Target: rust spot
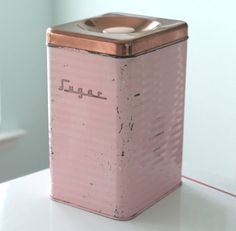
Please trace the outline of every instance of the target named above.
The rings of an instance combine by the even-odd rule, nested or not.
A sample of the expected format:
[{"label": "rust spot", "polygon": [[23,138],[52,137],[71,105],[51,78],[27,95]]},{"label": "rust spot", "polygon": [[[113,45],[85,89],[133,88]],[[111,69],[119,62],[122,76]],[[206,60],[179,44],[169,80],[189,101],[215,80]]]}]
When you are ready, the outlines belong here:
[{"label": "rust spot", "polygon": [[117,105],[116,110],[118,115],[119,113],[119,109]]},{"label": "rust spot", "polygon": [[135,97],[140,96],[140,93],[138,93],[133,96]]},{"label": "rust spot", "polygon": [[133,119],[131,115],[131,122],[129,122],[129,127],[131,131],[133,130],[134,122],[132,122]]},{"label": "rust spot", "polygon": [[158,133],[153,136],[154,137],[152,138],[157,137],[161,135],[164,134],[164,131],[162,131]]},{"label": "rust spot", "polygon": [[121,132],[123,128],[123,123],[121,123],[121,125],[120,129],[118,133],[122,133]]},{"label": "rust spot", "polygon": [[130,127],[131,132],[133,129],[134,123],[132,123]]},{"label": "rust spot", "polygon": [[124,156],[124,152],[123,150],[121,156]]},{"label": "rust spot", "polygon": [[119,213],[118,209],[115,209],[114,212],[114,217],[119,217]]},{"label": "rust spot", "polygon": [[162,147],[160,146],[156,148],[152,151],[154,152],[160,149]]}]

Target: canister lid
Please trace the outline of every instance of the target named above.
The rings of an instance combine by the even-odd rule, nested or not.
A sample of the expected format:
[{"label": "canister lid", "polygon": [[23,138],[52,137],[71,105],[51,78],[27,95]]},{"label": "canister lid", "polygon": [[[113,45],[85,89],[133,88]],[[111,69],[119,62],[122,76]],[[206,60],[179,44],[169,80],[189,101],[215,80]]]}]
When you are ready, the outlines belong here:
[{"label": "canister lid", "polygon": [[103,15],[82,20],[72,22],[52,27],[47,30],[47,44],[50,46],[56,46],[76,48],[93,52],[123,57],[133,56],[148,52],[152,50],[173,44],[187,39],[188,36],[187,31],[187,23],[177,20],[149,17],[137,15],[120,13],[108,13]]}]

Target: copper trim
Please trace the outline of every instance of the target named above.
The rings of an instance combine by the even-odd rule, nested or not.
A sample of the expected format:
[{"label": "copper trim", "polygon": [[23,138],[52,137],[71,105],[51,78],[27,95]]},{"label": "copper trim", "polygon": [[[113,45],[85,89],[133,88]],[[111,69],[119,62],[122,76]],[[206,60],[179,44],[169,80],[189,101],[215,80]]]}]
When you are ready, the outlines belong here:
[{"label": "copper trim", "polygon": [[[118,56],[132,56],[165,46],[179,41],[187,39],[187,25],[185,22],[181,21],[165,19],[118,13],[110,13],[101,16],[92,18],[69,23],[53,27],[47,30],[47,44],[50,46],[58,46],[76,48],[89,51],[94,52]],[[118,32],[122,30],[127,31],[132,31],[129,33]],[[118,28],[116,32],[113,31]]]}]

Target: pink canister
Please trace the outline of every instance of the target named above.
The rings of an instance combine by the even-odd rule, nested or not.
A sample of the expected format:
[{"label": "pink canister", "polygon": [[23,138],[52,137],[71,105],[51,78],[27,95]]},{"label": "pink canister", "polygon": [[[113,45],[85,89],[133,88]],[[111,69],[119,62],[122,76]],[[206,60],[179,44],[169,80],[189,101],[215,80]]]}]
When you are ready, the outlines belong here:
[{"label": "pink canister", "polygon": [[155,203],[181,184],[182,145],[183,135],[184,103],[187,37],[187,24],[182,21],[119,13],[109,13],[104,15],[61,25],[50,28],[47,32],[49,108],[50,163],[52,188],[51,195],[53,199],[88,211],[119,220],[127,220],[132,218]]}]

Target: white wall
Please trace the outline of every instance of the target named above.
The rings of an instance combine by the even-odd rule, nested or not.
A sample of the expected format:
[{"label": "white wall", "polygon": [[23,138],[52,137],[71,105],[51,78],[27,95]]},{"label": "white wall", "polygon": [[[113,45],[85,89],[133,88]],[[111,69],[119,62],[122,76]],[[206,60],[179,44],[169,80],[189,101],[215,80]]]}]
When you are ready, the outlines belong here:
[{"label": "white wall", "polygon": [[0,57],[1,101],[2,119],[0,127],[0,136],[10,131],[14,131],[19,128],[26,130],[26,135],[21,137],[7,146],[0,142],[0,182],[26,174],[44,168],[48,167],[47,130],[47,102],[46,79],[46,57],[45,34],[46,28],[51,24],[51,3],[46,0],[23,0],[19,1],[7,0],[0,0]]},{"label": "white wall", "polygon": [[183,173],[188,176],[192,177],[236,193],[236,167],[235,169],[236,158],[236,67],[235,62],[236,58],[236,28],[235,24],[236,20],[235,11],[236,6],[235,1],[231,0],[225,1],[214,0],[205,1],[201,0],[195,1],[182,0],[176,1],[164,0],[148,0],[144,1],[138,0],[117,1],[103,0],[94,1],[90,0],[54,0],[54,24],[57,24],[101,14],[107,12],[122,12],[133,13],[186,20],[189,25],[189,31],[188,66],[186,96],[185,131],[184,154],[184,166]]}]

